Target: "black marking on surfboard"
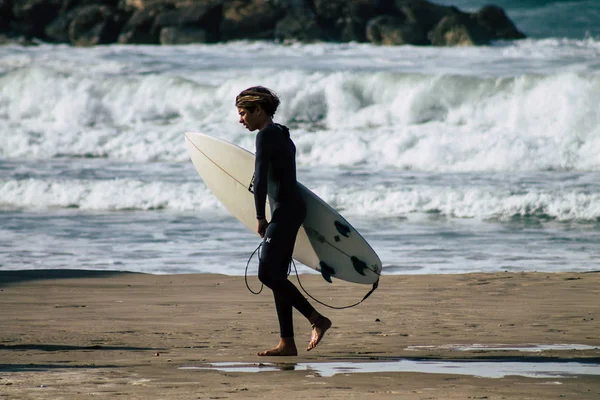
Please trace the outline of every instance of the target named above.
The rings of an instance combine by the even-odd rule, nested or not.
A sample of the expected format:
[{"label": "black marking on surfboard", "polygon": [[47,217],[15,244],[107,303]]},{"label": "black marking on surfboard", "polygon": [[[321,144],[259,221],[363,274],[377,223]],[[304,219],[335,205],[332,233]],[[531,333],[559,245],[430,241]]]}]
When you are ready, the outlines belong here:
[{"label": "black marking on surfboard", "polygon": [[335,276],[335,270],[324,262],[322,261],[319,263],[321,272],[320,270],[322,276],[327,282],[332,283],[331,276]]},{"label": "black marking on surfboard", "polygon": [[[354,268],[357,273],[366,277],[365,270],[369,270],[379,274],[378,267],[376,264],[373,270],[366,263],[355,256],[351,256],[338,248],[334,246],[326,240],[324,236],[314,229],[310,227],[304,227],[305,231],[309,237],[309,238],[314,239],[321,243],[328,244],[336,250],[350,258]],[[327,281],[331,283],[330,280],[331,276],[335,275],[335,270],[323,262],[320,262],[320,268],[323,278]],[[339,242],[341,239],[337,234],[334,238],[336,242]],[[333,273],[329,272],[333,270]]]},{"label": "black marking on surfboard", "polygon": [[321,243],[326,243],[326,241],[325,237],[314,229],[310,227],[305,227],[305,230],[307,234],[311,237],[315,239]]},{"label": "black marking on surfboard", "polygon": [[350,229],[348,226],[338,221],[335,221],[334,224],[338,232],[342,235],[347,238],[349,237]]},{"label": "black marking on surfboard", "polygon": [[365,262],[364,262],[355,256],[352,256],[351,259],[354,268],[360,275],[365,276],[364,270],[369,268],[368,267]]},{"label": "black marking on surfboard", "polygon": [[254,193],[254,187],[255,179],[255,175],[254,173],[251,179],[250,183],[248,187],[248,191],[252,193]]}]

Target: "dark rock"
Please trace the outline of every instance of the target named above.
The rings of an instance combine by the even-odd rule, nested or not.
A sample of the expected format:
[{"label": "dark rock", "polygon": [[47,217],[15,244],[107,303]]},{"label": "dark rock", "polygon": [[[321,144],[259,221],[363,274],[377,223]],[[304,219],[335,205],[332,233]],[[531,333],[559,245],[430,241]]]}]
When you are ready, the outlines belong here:
[{"label": "dark rock", "polygon": [[443,6],[423,0],[395,0],[393,3],[393,8],[385,18],[379,17],[370,21],[367,30],[367,36],[369,40],[374,43],[390,45],[400,45],[404,44],[419,45],[426,45],[431,44],[427,34],[433,28],[445,17],[453,14],[459,11],[454,7]]},{"label": "dark rock", "polygon": [[312,0],[313,8],[315,13],[320,20],[326,22],[333,22],[349,18],[358,21],[362,21],[366,22],[376,15],[388,13],[395,9],[395,5],[394,0],[355,0],[351,1],[343,0]]},{"label": "dark rock", "polygon": [[118,0],[118,9],[125,10],[131,13],[144,9],[151,9],[149,8],[158,9],[163,8],[170,9],[177,8],[181,6],[198,3],[204,3],[206,0],[191,0],[187,1],[171,0]]},{"label": "dark rock", "polygon": [[346,19],[339,24],[336,28],[335,36],[329,35],[334,38],[333,40],[340,42],[367,42],[366,29],[367,21],[359,21],[351,19]]},{"label": "dark rock", "polygon": [[3,15],[0,15],[0,33],[5,33],[10,31],[10,22],[8,18]]},{"label": "dark rock", "polygon": [[273,39],[275,36],[275,28],[277,23],[285,14],[285,10],[276,4],[268,0],[234,0],[224,5],[223,13],[223,17],[220,28],[221,40],[252,39]]},{"label": "dark rock", "polygon": [[133,13],[123,28],[118,38],[118,42],[122,44],[159,44],[159,39],[160,31],[155,28],[155,21],[162,12],[173,10],[169,5],[163,3],[159,3],[150,7],[141,9]]},{"label": "dark rock", "polygon": [[508,18],[501,8],[494,6],[486,6],[476,13],[470,14],[461,12],[455,8],[450,15],[445,16],[429,33],[429,37],[431,44],[441,46],[459,46],[488,45],[492,40],[509,39],[521,39],[526,36],[516,29],[514,25]]},{"label": "dark rock", "polygon": [[223,5],[211,6],[204,4],[192,5],[166,11],[157,16],[155,23],[156,26],[164,27],[175,26],[198,25],[213,23],[221,17],[222,12],[221,10]]},{"label": "dark rock", "polygon": [[432,45],[439,46],[464,46],[483,45],[488,44],[491,39],[489,33],[468,14],[462,13],[454,13],[443,18],[428,34],[429,39]]},{"label": "dark rock", "polygon": [[380,9],[380,1],[376,0],[356,0],[352,1],[334,0],[314,0],[314,7],[317,18],[317,22],[327,34],[327,40],[346,42],[351,41],[363,42],[367,40],[366,32],[366,28],[368,21],[379,13]]},{"label": "dark rock", "polygon": [[62,6],[60,12],[64,14],[73,9],[78,8],[83,8],[84,6],[95,5],[108,6],[117,9],[119,4],[119,0],[62,0]]},{"label": "dark rock", "polygon": [[432,29],[446,16],[459,12],[456,7],[450,6],[444,6],[436,4],[423,0],[396,0],[395,5],[399,13],[411,23],[419,25],[421,30],[424,32],[428,32]]},{"label": "dark rock", "polygon": [[58,13],[62,6],[62,0],[12,0],[12,13],[15,19],[19,20],[44,23],[53,19]]},{"label": "dark rock", "polygon": [[76,17],[77,13],[75,12],[68,12],[60,15],[45,27],[44,33],[44,37],[48,40],[52,42],[63,43],[69,43],[69,26],[73,19]]},{"label": "dark rock", "polygon": [[489,5],[484,7],[479,11],[473,15],[478,24],[488,31],[491,40],[495,40],[504,39],[509,40],[518,39],[522,39],[526,37],[523,33],[518,30],[500,7]]},{"label": "dark rock", "polygon": [[12,15],[14,19],[10,21],[10,29],[17,34],[29,37],[33,37],[44,38],[44,27],[57,16],[62,6],[62,0],[13,0],[12,7]]},{"label": "dark rock", "polygon": [[123,15],[111,7],[105,6],[92,5],[79,8],[76,15],[69,25],[69,39],[70,43],[76,46],[91,46],[112,43],[117,40],[120,31],[125,22]]},{"label": "dark rock", "polygon": [[45,38],[50,41],[61,43],[69,43],[79,46],[92,46],[96,44],[105,44],[112,43],[116,41],[123,26],[126,21],[127,14],[113,7],[99,5],[86,1],[81,2],[90,4],[70,9],[66,12],[61,12],[58,17],[45,27]]},{"label": "dark rock", "polygon": [[39,41],[30,38],[26,38],[22,36],[16,36],[12,35],[0,34],[0,45],[4,45],[13,44],[23,46],[35,46],[39,45]]},{"label": "dark rock", "polygon": [[347,11],[348,15],[352,20],[364,22],[365,25],[372,18],[377,15],[382,14],[381,10],[383,1],[378,0],[356,0],[347,3]]},{"label": "dark rock", "polygon": [[316,16],[320,19],[326,21],[332,21],[343,17],[346,12],[346,7],[348,2],[343,0],[312,0],[312,8]]},{"label": "dark rock", "polygon": [[[187,44],[194,37],[199,38],[198,42],[214,42],[220,39],[219,26],[222,15],[222,4],[218,3],[207,3],[205,4],[192,5],[164,12],[159,15],[155,20],[152,30],[159,30],[162,44],[170,43],[173,40],[182,40]],[[165,28],[178,28],[176,29],[169,29],[165,30]],[[181,39],[174,39],[177,37]]]},{"label": "dark rock", "polygon": [[375,44],[390,45],[402,45],[406,44],[417,45],[423,45],[428,43],[427,37],[425,33],[418,24],[404,17],[396,16],[380,16],[371,20],[367,26],[367,37],[370,42]]},{"label": "dark rock", "polygon": [[398,10],[396,6],[396,0],[378,0],[377,2],[376,0],[377,10],[377,15],[394,15]]},{"label": "dark rock", "polygon": [[314,11],[317,17],[323,20],[328,21],[333,21],[339,18],[343,18],[347,11],[346,12],[348,1],[340,0],[313,0]]},{"label": "dark rock", "polygon": [[326,33],[317,22],[316,14],[308,9],[297,9],[290,12],[276,24],[274,32],[274,38],[279,41],[297,41],[309,43],[318,41],[325,37]]},{"label": "dark rock", "polygon": [[351,41],[393,45],[473,45],[486,44],[493,40],[524,38],[500,7],[487,6],[475,13],[465,13],[452,6],[443,6],[424,0],[0,0],[0,33],[5,32],[7,37],[22,37],[87,46],[103,43],[142,44],[167,44],[237,40],[271,40],[309,42],[322,41],[346,42]]},{"label": "dark rock", "polygon": [[0,32],[8,32],[10,29],[10,21],[12,17],[12,4],[10,0],[0,0]]},{"label": "dark rock", "polygon": [[322,32],[321,40],[334,41],[342,41],[342,32],[349,33],[351,37],[354,30],[352,27],[352,22],[348,14],[347,6],[347,2],[340,0],[313,0],[314,4],[314,10],[316,21]]},{"label": "dark rock", "polygon": [[12,13],[12,1],[10,0],[0,0],[0,14],[4,16],[5,15],[7,16]]},{"label": "dark rock", "polygon": [[212,41],[209,34],[205,29],[186,27],[167,27],[161,29],[160,36],[160,43],[164,45],[177,45],[197,43],[207,43]]}]

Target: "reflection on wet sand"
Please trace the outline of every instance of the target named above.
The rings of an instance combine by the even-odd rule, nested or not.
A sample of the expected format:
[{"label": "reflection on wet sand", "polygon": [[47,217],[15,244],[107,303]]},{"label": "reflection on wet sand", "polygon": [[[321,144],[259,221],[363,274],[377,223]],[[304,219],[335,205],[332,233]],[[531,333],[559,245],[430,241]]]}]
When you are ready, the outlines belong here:
[{"label": "reflection on wet sand", "polygon": [[405,372],[467,375],[490,378],[501,378],[507,376],[521,376],[533,378],[542,378],[583,375],[600,375],[600,362],[564,362],[536,360],[532,361],[463,361],[420,359],[398,359],[391,361],[356,362],[326,362],[304,363],[247,363],[231,362],[213,363],[202,366],[184,366],[179,369],[188,369],[215,370],[223,372],[240,372],[249,373],[283,371],[306,371],[322,377],[330,377],[337,374],[358,373]]}]

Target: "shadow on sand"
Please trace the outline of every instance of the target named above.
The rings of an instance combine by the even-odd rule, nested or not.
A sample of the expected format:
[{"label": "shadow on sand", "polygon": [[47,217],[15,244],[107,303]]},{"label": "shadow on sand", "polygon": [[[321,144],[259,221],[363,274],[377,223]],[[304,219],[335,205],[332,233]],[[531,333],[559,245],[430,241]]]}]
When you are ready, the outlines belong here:
[{"label": "shadow on sand", "polygon": [[4,373],[15,372],[40,372],[52,370],[65,369],[90,369],[113,368],[118,368],[118,366],[112,365],[105,365],[89,364],[75,365],[53,364],[0,364],[0,372],[6,372]]},{"label": "shadow on sand", "polygon": [[[46,351],[50,352],[57,351],[144,351],[160,351],[165,350],[162,348],[133,347],[129,346],[99,346],[101,345],[87,346],[57,345],[49,344],[21,344],[19,345],[0,345],[0,351]],[[116,368],[119,366],[111,365],[85,364],[81,365],[55,364],[35,364],[0,364],[0,372],[27,372],[46,371],[56,369],[63,369]]]},{"label": "shadow on sand", "polygon": [[108,277],[123,274],[131,274],[135,272],[119,271],[78,270],[70,269],[49,269],[47,270],[26,270],[4,271],[0,271],[0,287],[31,281],[42,280],[67,279]]},{"label": "shadow on sand", "polygon": [[17,345],[0,345],[0,351],[4,350],[22,351],[30,350],[45,351],[51,352],[54,351],[87,351],[98,350],[121,351],[134,351],[165,350],[163,349],[143,347],[119,346],[103,346],[99,345],[87,346],[58,345],[50,344],[21,344]]}]

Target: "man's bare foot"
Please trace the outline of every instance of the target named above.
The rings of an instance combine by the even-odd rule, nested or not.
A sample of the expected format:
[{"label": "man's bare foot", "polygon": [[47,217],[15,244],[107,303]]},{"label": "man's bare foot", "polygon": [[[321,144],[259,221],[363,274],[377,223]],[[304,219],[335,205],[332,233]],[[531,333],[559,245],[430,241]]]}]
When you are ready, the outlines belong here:
[{"label": "man's bare foot", "polygon": [[258,356],[297,356],[298,353],[293,336],[292,338],[281,338],[278,346],[272,349],[257,353]]},{"label": "man's bare foot", "polygon": [[307,350],[308,352],[317,346],[324,336],[326,331],[331,327],[332,323],[328,318],[321,315],[319,315],[314,321],[312,325],[312,332],[310,341]]}]

